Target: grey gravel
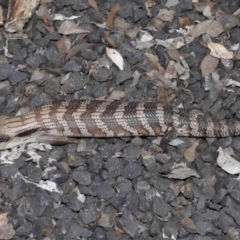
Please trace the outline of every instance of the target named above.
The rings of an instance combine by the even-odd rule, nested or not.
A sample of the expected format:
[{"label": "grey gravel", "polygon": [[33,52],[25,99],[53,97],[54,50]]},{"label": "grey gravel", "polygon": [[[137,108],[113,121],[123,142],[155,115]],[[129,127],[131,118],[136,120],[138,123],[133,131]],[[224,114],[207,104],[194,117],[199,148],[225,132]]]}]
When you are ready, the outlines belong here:
[{"label": "grey gravel", "polygon": [[[167,145],[163,153],[160,145],[161,137],[124,137],[107,139],[101,138],[81,138],[80,144],[52,145],[52,149],[40,150],[30,150],[41,157],[37,163],[25,152],[10,165],[2,163],[6,153],[1,151],[0,176],[1,213],[8,213],[8,224],[0,227],[0,238],[19,240],[25,239],[64,240],[82,239],[97,240],[146,240],[170,239],[187,240],[239,240],[240,210],[239,180],[219,167],[216,162],[219,146],[231,153],[236,159],[240,153],[240,137],[212,139],[198,138],[199,144],[195,151],[195,156],[192,162],[186,162],[185,150],[193,144],[194,138],[180,137],[183,143],[176,146]],[[210,52],[203,42],[202,35],[173,52],[169,51],[166,47],[154,44],[157,39],[164,40],[185,35],[177,29],[184,29],[208,19],[221,22],[225,30],[220,36],[212,37],[212,41],[223,45],[229,50],[239,42],[239,18],[233,15],[239,8],[238,1],[220,1],[211,8],[212,16],[207,17],[200,11],[196,10],[196,5],[190,0],[168,1],[155,1],[152,5],[146,0],[129,1],[119,0],[119,8],[113,19],[113,27],[105,28],[104,24],[115,3],[111,1],[96,1],[98,9],[94,9],[92,0],[58,0],[50,2],[45,5],[51,15],[58,13],[66,17],[81,16],[71,21],[81,28],[90,31],[85,34],[59,34],[58,30],[63,21],[47,19],[47,24],[35,14],[30,18],[23,30],[27,37],[7,36],[4,32],[0,33],[0,111],[2,115],[14,115],[20,110],[31,109],[54,100],[87,99],[108,99],[112,92],[117,90],[125,94],[119,101],[152,101],[189,108],[196,108],[207,114],[212,114],[218,119],[240,117],[239,86],[222,86],[222,80],[231,79],[237,82],[240,78],[238,58],[230,62],[230,68],[223,65],[226,61],[221,59],[214,74],[202,78],[201,61]],[[178,77],[169,81],[163,78],[165,68],[173,56],[183,58],[189,68],[189,78],[185,80]],[[189,177],[185,179],[169,179],[168,175],[172,170],[185,166],[196,172],[200,177]],[[106,47],[116,49],[123,57],[124,69],[120,70],[106,54]],[[161,20],[158,12],[163,10],[173,11],[173,19],[169,21]],[[79,44],[89,46],[66,58],[71,48]],[[5,20],[7,14],[8,1],[0,1]],[[41,188],[44,183],[55,184],[56,189],[52,191]],[[142,38],[148,32],[154,39],[143,43]],[[8,55],[3,48],[8,49]]]}]

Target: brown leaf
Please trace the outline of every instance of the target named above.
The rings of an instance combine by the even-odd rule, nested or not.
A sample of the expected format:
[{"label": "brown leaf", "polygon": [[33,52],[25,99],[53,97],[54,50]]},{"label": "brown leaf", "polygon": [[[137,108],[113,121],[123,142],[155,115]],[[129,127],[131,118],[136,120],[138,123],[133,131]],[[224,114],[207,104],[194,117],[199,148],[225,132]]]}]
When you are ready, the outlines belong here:
[{"label": "brown leaf", "polygon": [[59,28],[58,33],[66,35],[77,34],[85,33],[89,33],[89,31],[83,29],[78,26],[78,25],[71,21],[67,20],[63,22],[62,22]]},{"label": "brown leaf", "polygon": [[184,151],[184,156],[186,160],[188,163],[192,163],[194,161],[195,157],[196,148],[198,147],[199,143],[198,139],[197,141],[196,141],[188,148]]},{"label": "brown leaf", "polygon": [[168,49],[167,52],[171,59],[177,62],[180,61],[180,55],[178,50],[176,49]]},{"label": "brown leaf", "polygon": [[189,229],[195,230],[196,228],[196,226],[192,219],[191,219],[188,217],[184,217],[180,220],[180,224],[185,227]]},{"label": "brown leaf", "polygon": [[35,14],[43,20],[46,25],[47,25],[47,20],[52,20],[52,16],[49,14],[48,9],[46,5],[47,4],[43,4],[39,6],[39,7],[35,12]]},{"label": "brown leaf", "polygon": [[127,30],[132,26],[123,19],[119,17],[115,17],[113,23],[114,21],[114,29],[115,29],[119,31],[125,31]]},{"label": "brown leaf", "polygon": [[178,17],[178,20],[181,28],[185,28],[187,26],[191,25],[190,19],[188,17],[184,16],[182,17]]},{"label": "brown leaf", "polygon": [[204,21],[199,23],[200,24],[195,25],[191,32],[189,34],[194,37],[198,37],[203,34],[206,33],[213,37],[216,37],[224,31],[223,27],[221,23],[214,20],[208,20]]},{"label": "brown leaf", "polygon": [[125,33],[129,38],[134,39],[141,30],[143,28],[140,26],[136,26],[126,31]]},{"label": "brown leaf", "polygon": [[98,11],[98,7],[96,2],[94,1],[96,0],[88,0],[88,4],[97,11]]},{"label": "brown leaf", "polygon": [[84,49],[88,48],[94,45],[95,44],[89,43],[81,43],[79,44],[78,44],[72,47],[69,51],[65,58],[65,61],[68,61],[70,59],[76,54],[80,51]]},{"label": "brown leaf", "polygon": [[44,23],[41,25],[50,33],[54,33],[55,31],[54,27],[50,27]]},{"label": "brown leaf", "polygon": [[66,36],[64,36],[58,40],[55,44],[57,48],[60,53],[68,53],[71,47],[71,43],[70,39]]},{"label": "brown leaf", "polygon": [[220,60],[216,58],[211,56],[212,55],[208,55],[204,57],[202,61],[200,66],[202,73],[202,77],[203,77],[215,71],[218,65],[219,61]]},{"label": "brown leaf", "polygon": [[102,38],[110,47],[114,48],[118,47],[116,45],[109,35],[104,31],[101,36],[102,36]]},{"label": "brown leaf", "polygon": [[111,9],[108,15],[106,23],[106,27],[112,29],[113,27],[113,20],[116,14],[119,9],[119,3],[117,2]]}]

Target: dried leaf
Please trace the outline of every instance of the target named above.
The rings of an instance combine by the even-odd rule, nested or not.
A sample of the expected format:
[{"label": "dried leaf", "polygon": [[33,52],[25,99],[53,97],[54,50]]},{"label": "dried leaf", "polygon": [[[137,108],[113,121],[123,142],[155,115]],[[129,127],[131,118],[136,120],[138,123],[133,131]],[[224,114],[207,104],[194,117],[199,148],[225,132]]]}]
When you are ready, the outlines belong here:
[{"label": "dried leaf", "polygon": [[235,159],[232,157],[220,147],[218,150],[219,154],[217,159],[217,163],[222,169],[230,174],[239,174],[240,172],[240,162]]},{"label": "dried leaf", "polygon": [[79,44],[78,44],[72,47],[69,51],[65,58],[65,62],[72,58],[75,55],[80,51],[84,49],[89,48],[95,44],[91,43],[81,43]]},{"label": "dried leaf", "polygon": [[119,3],[117,2],[111,9],[108,15],[106,23],[106,27],[112,29],[113,27],[113,20],[116,14],[119,9]]},{"label": "dried leaf", "polygon": [[9,4],[8,11],[7,21],[5,25],[5,30],[8,32],[16,32],[21,31],[25,24],[32,15],[35,10],[39,4],[40,0],[30,0],[32,1],[21,0],[15,1],[17,0],[9,0]]},{"label": "dried leaf", "polygon": [[123,19],[119,17],[115,17],[117,18],[114,18],[114,29],[119,30],[117,31],[122,31],[122,32],[127,30],[132,26]]},{"label": "dried leaf", "polygon": [[176,96],[173,91],[169,86],[165,85],[164,85],[160,87],[157,87],[156,91],[157,95],[157,97],[161,103],[165,104],[169,103],[174,99],[175,99]]},{"label": "dried leaf", "polygon": [[52,16],[49,14],[48,9],[46,5],[47,4],[43,4],[39,6],[39,7],[35,12],[35,14],[43,20],[46,25],[47,25],[47,20],[52,20]]},{"label": "dried leaf", "polygon": [[64,36],[58,40],[55,44],[57,48],[60,53],[68,53],[71,47],[71,43],[70,39],[66,36]]},{"label": "dried leaf", "polygon": [[80,16],[75,16],[65,17],[64,15],[60,14],[54,14],[53,20],[57,20],[61,21],[68,20],[72,20],[82,17]]},{"label": "dried leaf", "polygon": [[140,26],[136,26],[126,31],[125,33],[128,37],[132,39],[136,38],[137,34],[141,31],[142,27]]},{"label": "dried leaf", "polygon": [[160,9],[160,10],[157,16],[155,17],[158,18],[164,21],[172,21],[174,17],[175,12],[171,10],[164,9]]},{"label": "dried leaf", "polygon": [[178,138],[175,139],[169,142],[169,145],[173,146],[177,146],[183,143],[184,143],[184,141]]},{"label": "dried leaf", "polygon": [[175,62],[171,60],[170,62],[169,60],[169,62],[166,69],[164,73],[164,77],[169,80],[170,80],[177,77],[177,72],[175,66]]},{"label": "dried leaf", "polygon": [[97,11],[98,11],[98,7],[96,1],[94,0],[88,0],[88,4]]},{"label": "dried leaf", "polygon": [[195,177],[200,178],[199,174],[195,171],[192,169],[185,167],[180,167],[182,168],[178,168],[171,171],[172,172],[168,174],[167,177],[173,179],[186,179],[190,177]]},{"label": "dried leaf", "polygon": [[222,1],[217,1],[219,2],[198,2],[194,3],[195,10],[200,12],[204,12],[206,8],[211,8],[220,2]]},{"label": "dried leaf", "polygon": [[150,48],[155,45],[153,41],[143,42],[137,39],[135,40],[137,41],[131,41],[132,45],[136,47],[137,50],[147,49]]},{"label": "dried leaf", "polygon": [[185,45],[184,38],[182,37],[178,37],[176,38],[164,40],[156,39],[156,44],[161,45],[168,49],[172,49],[173,50],[178,49]]},{"label": "dried leaf", "polygon": [[171,59],[177,62],[180,61],[180,56],[179,51],[175,49],[176,50],[168,49],[167,52]]},{"label": "dried leaf", "polygon": [[146,31],[142,31],[140,32],[145,33],[141,36],[140,41],[143,42],[148,42],[152,40],[153,40],[153,36],[148,32]]},{"label": "dried leaf", "polygon": [[62,22],[59,28],[58,33],[66,35],[77,34],[88,33],[90,32],[81,28],[73,22],[68,20],[67,20],[63,22]]},{"label": "dried leaf", "polygon": [[162,30],[165,25],[165,22],[160,19],[154,18],[155,19],[151,19],[153,20],[151,21],[153,26],[158,30]]},{"label": "dried leaf", "polygon": [[216,58],[211,56],[212,55],[208,55],[204,57],[202,61],[200,66],[202,73],[202,77],[206,76],[206,75],[210,74],[215,71],[218,65],[219,61],[220,60]]},{"label": "dried leaf", "polygon": [[198,147],[199,143],[198,139],[197,141],[196,141],[188,148],[184,151],[184,156],[188,163],[192,163],[194,161],[195,157],[196,148]]},{"label": "dried leaf", "polygon": [[194,229],[196,229],[196,225],[192,219],[188,217],[184,216],[185,217],[181,218],[180,223],[182,226],[188,229],[196,230]]},{"label": "dried leaf", "polygon": [[240,7],[239,9],[235,11],[232,15],[232,16],[237,17],[240,15]]},{"label": "dried leaf", "polygon": [[115,43],[109,35],[104,31],[101,36],[102,38],[108,45],[109,46],[113,48],[116,48],[117,47]]},{"label": "dried leaf", "polygon": [[201,22],[193,27],[192,31],[189,34],[194,37],[199,37],[201,35],[206,33],[213,37],[216,37],[224,31],[222,24],[220,22],[213,20],[207,20],[202,22]]},{"label": "dried leaf", "polygon": [[106,47],[106,53],[107,55],[120,70],[123,70],[123,59],[121,55],[117,50],[110,48]]},{"label": "dried leaf", "polygon": [[8,216],[7,218],[8,214],[9,213],[4,213],[0,214],[0,226],[3,226],[7,224],[8,222]]},{"label": "dried leaf", "polygon": [[2,6],[0,6],[0,26],[4,25],[3,24],[3,13]]},{"label": "dried leaf", "polygon": [[210,42],[208,42],[207,45],[210,50],[211,50],[210,55],[214,56],[212,57],[227,59],[233,59],[233,52],[228,51],[224,46],[218,43]]},{"label": "dried leaf", "polygon": [[235,86],[240,87],[240,82],[236,81],[235,81],[232,79],[227,78],[223,80],[220,82],[224,85],[222,86]]},{"label": "dried leaf", "polygon": [[178,20],[181,28],[185,28],[187,26],[191,25],[190,19],[188,17],[184,16],[182,17],[178,17]]},{"label": "dried leaf", "polygon": [[15,230],[13,228],[12,224],[8,223],[6,225],[2,226],[0,226],[0,239],[13,239],[13,238],[15,234]]},{"label": "dried leaf", "polygon": [[116,100],[120,100],[125,97],[125,92],[118,90],[114,90],[116,91],[113,91],[109,97],[107,99],[110,101]]}]

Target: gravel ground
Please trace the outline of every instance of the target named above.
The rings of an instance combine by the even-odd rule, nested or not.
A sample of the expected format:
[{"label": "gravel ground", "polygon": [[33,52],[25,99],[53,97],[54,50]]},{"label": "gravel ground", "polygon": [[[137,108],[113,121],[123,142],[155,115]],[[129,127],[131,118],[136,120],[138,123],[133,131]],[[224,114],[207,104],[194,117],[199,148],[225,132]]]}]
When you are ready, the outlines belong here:
[{"label": "gravel ground", "polygon": [[[188,108],[196,108],[219,119],[236,117],[240,119],[240,80],[238,55],[232,60],[219,59],[209,56],[209,37],[214,42],[223,45],[230,51],[238,52],[238,44],[240,40],[239,17],[233,14],[240,6],[239,1],[224,0],[216,4],[195,5],[189,0],[154,1],[149,0],[119,1],[119,6],[113,1],[96,0],[97,8],[91,0],[56,0],[41,6],[43,11],[40,17],[35,14],[31,17],[24,28],[25,38],[10,38],[6,41],[7,34],[0,30],[0,114],[13,115],[20,111],[24,111],[54,100],[73,99],[98,99],[152,101]],[[240,153],[240,137],[216,139],[199,139],[182,137],[170,142],[162,153],[160,147],[161,137],[132,138],[126,137],[117,139],[82,139],[79,144],[69,144],[61,146],[42,146],[42,149],[28,150],[18,155],[12,164],[5,164],[7,151],[1,152],[0,179],[0,239],[21,239],[68,240],[75,239],[108,240],[144,239],[213,240],[240,239],[240,186],[238,176],[229,174],[217,165],[218,148],[221,147],[237,158]],[[106,47],[117,50],[124,59],[124,69],[114,64],[106,54]],[[213,27],[209,24],[205,30],[199,29],[190,35],[187,27],[199,24],[208,19],[222,25]],[[66,17],[82,16],[71,20],[65,20],[76,24],[64,28],[63,21],[53,19],[52,14],[61,14]],[[7,1],[2,0],[3,14],[7,13]],[[176,39],[171,43],[167,43],[165,39]],[[180,169],[189,169],[189,174]],[[207,55],[210,61],[204,60]],[[106,20],[108,28],[104,27]]]}]

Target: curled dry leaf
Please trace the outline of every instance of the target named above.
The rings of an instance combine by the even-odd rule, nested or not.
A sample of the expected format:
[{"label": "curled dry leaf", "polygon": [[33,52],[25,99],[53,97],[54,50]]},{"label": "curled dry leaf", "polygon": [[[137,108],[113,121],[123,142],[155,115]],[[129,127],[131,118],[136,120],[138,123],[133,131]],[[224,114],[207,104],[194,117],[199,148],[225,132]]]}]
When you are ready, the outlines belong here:
[{"label": "curled dry leaf", "polygon": [[218,65],[219,61],[220,60],[216,58],[211,56],[212,55],[208,55],[204,57],[202,61],[200,66],[202,73],[202,77],[206,76],[206,75],[210,74],[215,71]]},{"label": "curled dry leaf", "polygon": [[218,150],[219,154],[217,159],[217,163],[222,169],[230,174],[239,174],[240,172],[240,162],[235,159],[232,157],[220,147]]},{"label": "curled dry leaf", "polygon": [[197,141],[196,141],[188,148],[184,151],[184,156],[188,163],[192,163],[194,161],[195,157],[196,148],[198,147],[199,143],[198,139]]},{"label": "curled dry leaf", "polygon": [[210,53],[213,57],[227,59],[233,59],[233,52],[229,51],[222,45],[218,43],[210,42],[207,43],[208,48],[212,51]]},{"label": "curled dry leaf", "polygon": [[112,29],[113,27],[113,20],[116,14],[119,9],[119,3],[117,2],[111,9],[108,15],[106,23],[106,27]]},{"label": "curled dry leaf", "polygon": [[160,9],[160,10],[157,16],[155,17],[158,18],[164,21],[172,21],[174,17],[175,12],[171,10],[164,9]]},{"label": "curled dry leaf", "polygon": [[207,20],[202,22],[201,22],[193,27],[193,28],[189,34],[193,37],[198,37],[203,34],[208,34],[213,37],[216,37],[224,31],[222,24],[220,22],[213,20]]},{"label": "curled dry leaf", "polygon": [[110,48],[106,47],[106,53],[107,55],[120,70],[123,70],[123,59],[121,55],[117,50]]},{"label": "curled dry leaf", "polygon": [[78,26],[78,25],[71,21],[67,20],[63,22],[62,22],[59,28],[58,33],[66,35],[76,34],[89,33],[89,31],[83,29]]},{"label": "curled dry leaf", "polygon": [[169,49],[173,50],[178,49],[185,45],[184,38],[182,37],[178,37],[176,38],[164,40],[156,39],[156,43],[157,45],[161,45],[168,49]]},{"label": "curled dry leaf", "polygon": [[32,15],[35,10],[39,4],[40,0],[33,0],[29,1],[23,0],[9,0],[8,12],[7,21],[5,25],[5,30],[8,32],[16,32],[21,31],[25,24]]}]

